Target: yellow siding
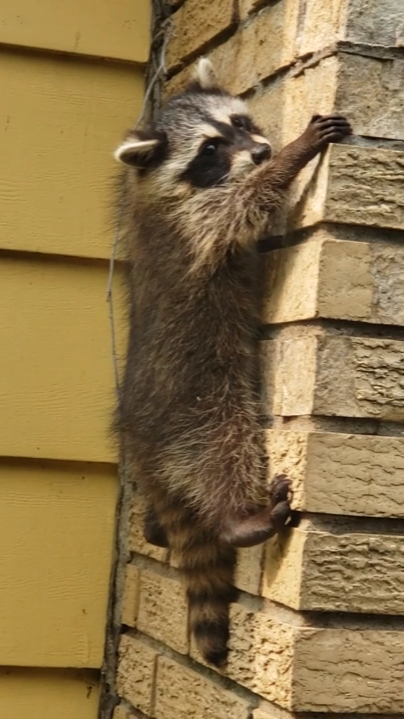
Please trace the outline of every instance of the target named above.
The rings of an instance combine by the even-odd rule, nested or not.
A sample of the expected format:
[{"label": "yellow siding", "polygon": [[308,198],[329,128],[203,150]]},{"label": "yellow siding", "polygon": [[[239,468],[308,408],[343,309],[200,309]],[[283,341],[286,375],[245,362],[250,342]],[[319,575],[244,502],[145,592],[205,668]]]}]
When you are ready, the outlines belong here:
[{"label": "yellow siding", "polygon": [[[4,666],[75,667],[100,667],[102,660],[107,599],[107,587],[111,561],[116,485],[115,468],[95,468],[88,466],[20,464],[3,461],[0,466],[0,664]],[[0,682],[0,707],[2,699]]]},{"label": "yellow siding", "polygon": [[133,122],[142,104],[143,70],[127,65],[48,55],[27,55],[0,49],[0,154],[1,160],[0,183],[0,248],[102,258],[110,257],[111,236],[107,222],[109,216],[108,205],[111,198],[111,180],[116,172],[112,154],[123,133]]},{"label": "yellow siding", "polygon": [[28,670],[2,669],[0,673],[0,719],[96,719],[99,692],[96,683],[91,675],[80,675],[76,672],[68,672],[37,670]]},{"label": "yellow siding", "polygon": [[149,43],[150,3],[142,0],[69,0],[65,2],[58,0],[42,0],[38,3],[31,0],[3,0],[1,7],[0,43],[52,50],[128,60],[142,63],[146,63]]},{"label": "yellow siding", "polygon": [[[108,262],[113,235],[109,208],[115,165],[111,155],[121,137],[139,113],[143,98],[145,62],[149,43],[150,0],[40,0],[6,0],[1,5],[0,36],[0,548],[0,719],[96,719],[99,697],[98,678],[103,656],[117,493],[116,451],[108,431],[115,399],[111,341],[106,294]],[[122,353],[124,338],[119,270],[115,278],[115,313],[118,351]]]},{"label": "yellow siding", "polygon": [[[0,455],[102,462],[115,460],[115,450],[108,433],[115,399],[107,303],[105,298],[108,272],[106,265],[26,257],[22,254],[10,258],[0,257],[0,346],[7,350],[0,352],[0,394],[2,409],[0,416]],[[118,330],[121,326],[118,310],[120,304],[116,295],[116,318]]]}]

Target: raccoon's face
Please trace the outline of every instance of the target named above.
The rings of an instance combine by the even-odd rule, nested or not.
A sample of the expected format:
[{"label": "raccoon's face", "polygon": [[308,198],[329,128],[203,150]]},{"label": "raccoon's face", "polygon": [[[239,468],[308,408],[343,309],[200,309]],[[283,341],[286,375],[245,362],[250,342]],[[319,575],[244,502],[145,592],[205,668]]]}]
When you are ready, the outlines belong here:
[{"label": "raccoon's face", "polygon": [[154,175],[158,187],[165,192],[176,194],[176,190],[189,188],[204,189],[230,183],[250,172],[271,158],[271,146],[249,116],[244,102],[219,88],[210,63],[206,60],[200,60],[195,81],[181,94],[169,101],[155,125],[147,130],[130,132],[115,154],[115,159],[137,168],[140,179]]}]

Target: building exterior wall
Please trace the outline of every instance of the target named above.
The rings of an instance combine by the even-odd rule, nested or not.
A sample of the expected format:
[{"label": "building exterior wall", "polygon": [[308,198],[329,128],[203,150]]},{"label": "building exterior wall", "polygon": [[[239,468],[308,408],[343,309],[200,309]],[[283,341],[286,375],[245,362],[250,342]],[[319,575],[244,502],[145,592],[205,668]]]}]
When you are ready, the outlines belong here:
[{"label": "building exterior wall", "polygon": [[264,259],[268,273],[263,322],[268,325],[263,344],[268,413],[273,421],[267,436],[273,474],[284,471],[293,479],[294,507],[302,513],[299,526],[261,547],[241,551],[237,579],[240,597],[233,607],[229,668],[221,674],[203,665],[188,634],[186,602],[177,571],[166,552],[147,545],[140,534],[140,499],[133,493],[126,547],[126,583],[122,594],[120,656],[115,689],[120,702],[114,719],[143,715],[155,719],[248,719],[286,719],[290,717],[402,717],[404,713],[404,543],[402,525],[404,514],[404,316],[403,255],[404,203],[404,6],[396,0],[216,0],[187,0],[171,4],[172,22],[166,57],[168,76],[162,92],[166,95],[182,87],[196,58],[203,53],[211,58],[220,77],[230,90],[248,97],[254,114],[278,149],[299,134],[314,113],[343,112],[353,124],[355,136],[341,145],[333,145],[302,172],[290,192]]},{"label": "building exterior wall", "polygon": [[[114,382],[106,292],[112,235],[107,224],[111,191],[109,179],[114,173],[112,150],[141,107],[149,38],[150,9],[148,0],[132,2],[73,0],[67,3],[5,0],[0,11],[0,405],[0,719],[28,716],[32,719],[95,719],[98,711],[100,670],[103,656],[118,484],[115,450],[108,432],[114,400]],[[122,323],[117,313],[118,343],[123,343]]]}]

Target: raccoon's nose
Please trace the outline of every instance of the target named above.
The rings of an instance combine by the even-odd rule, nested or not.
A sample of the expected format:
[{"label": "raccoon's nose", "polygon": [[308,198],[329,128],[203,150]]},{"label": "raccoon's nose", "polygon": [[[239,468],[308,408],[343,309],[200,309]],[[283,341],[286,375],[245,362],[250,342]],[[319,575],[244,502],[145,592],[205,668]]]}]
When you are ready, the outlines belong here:
[{"label": "raccoon's nose", "polygon": [[251,154],[253,161],[257,166],[266,160],[270,159],[271,155],[271,149],[269,144],[263,143],[258,143],[251,152]]}]

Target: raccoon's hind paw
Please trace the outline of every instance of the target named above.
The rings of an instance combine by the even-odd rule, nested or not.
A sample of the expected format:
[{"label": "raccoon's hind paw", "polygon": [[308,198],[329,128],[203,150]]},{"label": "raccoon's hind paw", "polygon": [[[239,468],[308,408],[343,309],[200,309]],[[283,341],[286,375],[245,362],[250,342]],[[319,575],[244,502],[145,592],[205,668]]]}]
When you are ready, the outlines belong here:
[{"label": "raccoon's hind paw", "polygon": [[278,475],[273,479],[269,488],[269,504],[255,514],[245,517],[226,517],[220,537],[221,541],[236,547],[250,547],[262,543],[282,530],[292,517],[292,513],[290,505],[291,491],[291,481],[284,475]]},{"label": "raccoon's hind paw", "polygon": [[286,475],[281,474],[274,477],[269,487],[269,493],[271,508],[271,521],[276,533],[282,529],[288,524],[292,516],[292,511],[290,505],[290,501],[292,496],[291,481]]}]

